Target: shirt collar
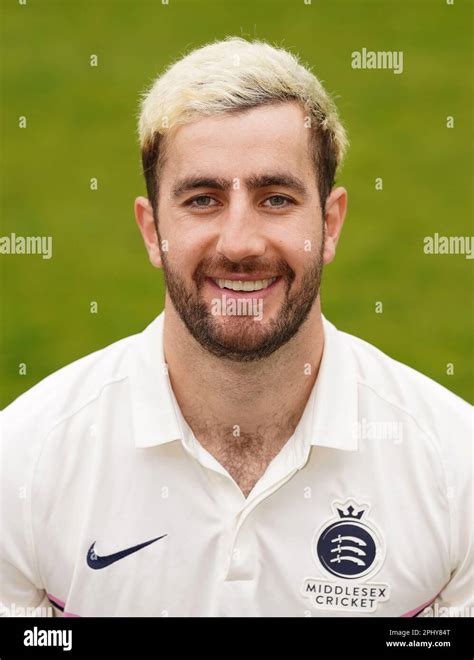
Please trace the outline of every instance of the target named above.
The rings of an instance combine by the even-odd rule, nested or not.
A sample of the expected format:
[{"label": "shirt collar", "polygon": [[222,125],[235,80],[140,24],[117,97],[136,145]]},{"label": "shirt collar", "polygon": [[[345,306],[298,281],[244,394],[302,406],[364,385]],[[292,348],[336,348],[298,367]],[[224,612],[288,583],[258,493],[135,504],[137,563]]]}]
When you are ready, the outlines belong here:
[{"label": "shirt collar", "polygon": [[136,336],[136,340],[131,347],[129,355],[129,370],[130,388],[135,446],[141,448],[154,446],[181,439],[182,433],[175,407],[177,404],[172,390],[167,367],[164,357],[163,340],[164,311],[147,326],[143,332]]},{"label": "shirt collar", "polygon": [[336,449],[356,451],[358,447],[357,433],[358,407],[358,390],[355,360],[345,335],[340,331],[322,315],[324,338],[324,347],[317,378],[295,433],[298,442],[294,445],[303,453],[308,443]]},{"label": "shirt collar", "polygon": [[[324,345],[322,358],[317,378],[295,433],[298,440],[294,447],[303,452],[308,443],[343,450],[357,450],[357,436],[356,432],[358,415],[357,384],[355,361],[344,334],[340,332],[323,316]],[[163,342],[164,310],[132,343],[129,359],[129,372],[135,447],[143,448],[159,445],[176,440],[182,440],[182,431],[177,410],[177,404],[171,385],[164,356]]]}]

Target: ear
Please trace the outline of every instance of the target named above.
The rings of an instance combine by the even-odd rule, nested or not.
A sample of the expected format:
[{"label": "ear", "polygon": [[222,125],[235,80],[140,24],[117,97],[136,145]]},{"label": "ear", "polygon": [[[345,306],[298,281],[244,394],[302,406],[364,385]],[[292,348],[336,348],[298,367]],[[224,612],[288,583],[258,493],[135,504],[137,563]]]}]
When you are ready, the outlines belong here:
[{"label": "ear", "polygon": [[339,187],[332,190],[326,201],[325,218],[325,239],[323,257],[324,264],[331,263],[335,256],[336,248],[345,218],[347,206],[347,192],[343,187]]},{"label": "ear", "polygon": [[162,264],[157,232],[154,220],[152,206],[148,199],[144,197],[137,197],[135,201],[134,208],[136,221],[141,233],[152,265],[158,268],[162,268]]}]

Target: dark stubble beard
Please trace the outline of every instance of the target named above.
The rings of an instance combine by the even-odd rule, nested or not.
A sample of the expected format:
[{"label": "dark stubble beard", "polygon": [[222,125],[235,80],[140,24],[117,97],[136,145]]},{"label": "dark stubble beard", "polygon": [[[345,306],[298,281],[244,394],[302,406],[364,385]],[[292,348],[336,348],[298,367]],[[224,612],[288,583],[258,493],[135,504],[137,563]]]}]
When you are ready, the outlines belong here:
[{"label": "dark stubble beard", "polygon": [[[224,257],[214,260],[208,260],[200,263],[193,276],[195,291],[189,289],[183,279],[169,263],[167,253],[161,250],[162,241],[158,233],[159,243],[166,286],[174,307],[190,333],[203,348],[218,357],[238,362],[250,362],[260,360],[269,356],[289,341],[298,331],[308,316],[319,292],[323,266],[323,256],[324,236],[321,242],[319,254],[303,273],[300,286],[293,291],[295,272],[282,260],[270,261],[245,259],[239,263],[231,262]],[[281,276],[286,289],[284,302],[276,317],[267,321],[258,321],[250,316],[227,316],[215,317],[209,310],[208,305],[199,295],[205,281],[206,274],[216,272],[240,273],[267,272]]]}]

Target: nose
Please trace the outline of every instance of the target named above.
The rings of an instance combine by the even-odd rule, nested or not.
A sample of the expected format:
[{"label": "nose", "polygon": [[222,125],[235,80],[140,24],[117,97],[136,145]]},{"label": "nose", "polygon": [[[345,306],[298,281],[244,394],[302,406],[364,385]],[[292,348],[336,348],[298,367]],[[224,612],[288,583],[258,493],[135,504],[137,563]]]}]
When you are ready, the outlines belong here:
[{"label": "nose", "polygon": [[247,257],[256,257],[261,256],[265,253],[266,246],[259,220],[258,215],[252,208],[251,204],[241,197],[233,199],[229,205],[227,213],[223,214],[219,237],[216,250],[219,254],[234,262],[239,262]]}]

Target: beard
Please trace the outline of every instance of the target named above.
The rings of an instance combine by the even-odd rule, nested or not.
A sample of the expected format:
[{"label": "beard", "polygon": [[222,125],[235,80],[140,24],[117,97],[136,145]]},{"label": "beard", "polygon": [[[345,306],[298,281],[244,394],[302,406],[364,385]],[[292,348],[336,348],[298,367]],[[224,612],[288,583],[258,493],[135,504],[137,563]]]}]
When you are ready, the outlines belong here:
[{"label": "beard", "polygon": [[[195,290],[189,288],[184,280],[170,264],[166,253],[160,249],[166,286],[172,302],[179,316],[192,336],[203,348],[217,357],[239,362],[252,362],[268,357],[294,337],[308,316],[319,293],[323,266],[323,253],[324,235],[319,253],[310,265],[303,272],[300,285],[294,290],[295,273],[284,260],[251,260],[247,258],[239,263],[232,262],[224,257],[218,259],[201,261],[193,276]],[[206,274],[215,272],[242,273],[266,272],[280,276],[285,287],[285,297],[280,309],[274,318],[258,321],[248,316],[222,316],[218,318],[209,311],[209,304],[199,295],[205,283]],[[160,247],[162,242],[158,234]],[[227,289],[222,289],[223,295]]]}]

